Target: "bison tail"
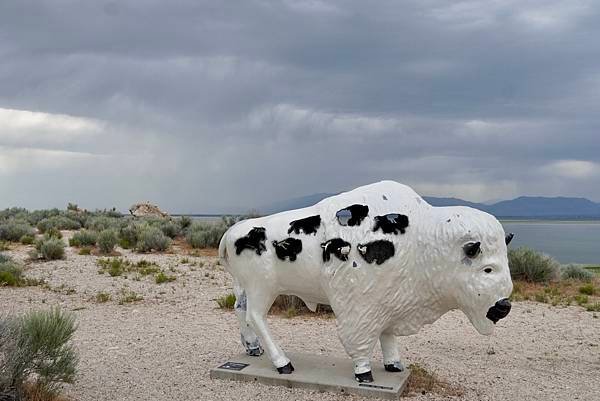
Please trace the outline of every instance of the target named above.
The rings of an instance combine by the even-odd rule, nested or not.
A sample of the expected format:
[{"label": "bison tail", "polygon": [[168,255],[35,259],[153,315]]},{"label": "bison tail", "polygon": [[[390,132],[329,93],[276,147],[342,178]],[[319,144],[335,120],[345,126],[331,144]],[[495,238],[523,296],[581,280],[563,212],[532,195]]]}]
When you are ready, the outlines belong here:
[{"label": "bison tail", "polygon": [[220,262],[220,264],[224,266],[224,267],[228,267],[229,266],[228,261],[228,257],[226,244],[227,238],[227,231],[222,237],[220,241],[218,251]]}]

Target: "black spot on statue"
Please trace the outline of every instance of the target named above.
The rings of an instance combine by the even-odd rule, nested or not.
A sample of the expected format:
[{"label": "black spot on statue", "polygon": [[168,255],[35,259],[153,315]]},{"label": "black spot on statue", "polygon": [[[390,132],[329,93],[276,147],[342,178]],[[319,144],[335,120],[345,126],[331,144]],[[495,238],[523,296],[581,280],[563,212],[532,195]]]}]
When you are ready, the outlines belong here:
[{"label": "black spot on statue", "polygon": [[292,231],[296,234],[299,234],[301,230],[305,234],[316,234],[319,227],[321,223],[321,219],[320,215],[317,215],[293,221],[290,224],[290,228],[287,230],[289,235]]},{"label": "black spot on statue", "polygon": [[321,246],[323,249],[323,261],[326,262],[330,260],[332,254],[342,261],[347,261],[349,252],[351,248],[351,244],[347,242],[340,238],[335,238],[327,241],[321,244]]},{"label": "black spot on statue", "polygon": [[385,240],[377,240],[363,245],[359,244],[357,248],[359,252],[366,262],[370,264],[375,261],[378,265],[380,265],[390,258],[394,256],[395,250],[393,243],[389,241]]},{"label": "black spot on statue", "polygon": [[374,217],[375,223],[373,230],[375,233],[380,227],[384,234],[388,234],[392,233],[397,235],[399,233],[404,234],[406,229],[409,224],[409,220],[406,215],[398,214],[387,214],[382,216],[378,216]]},{"label": "black spot on statue", "polygon": [[359,226],[364,218],[368,215],[369,211],[369,207],[365,205],[355,204],[338,211],[336,215],[340,224],[344,226]]},{"label": "black spot on statue", "polygon": [[297,256],[302,250],[302,241],[298,239],[294,238],[288,238],[281,241],[273,241],[272,244],[274,246],[276,254],[279,259],[284,260],[287,258],[292,262],[296,260]]},{"label": "black spot on statue", "polygon": [[236,248],[236,254],[240,255],[243,250],[245,249],[254,250],[259,256],[264,251],[266,251],[266,247],[264,243],[266,239],[266,229],[263,227],[255,227],[249,231],[247,235],[236,240],[234,244]]}]

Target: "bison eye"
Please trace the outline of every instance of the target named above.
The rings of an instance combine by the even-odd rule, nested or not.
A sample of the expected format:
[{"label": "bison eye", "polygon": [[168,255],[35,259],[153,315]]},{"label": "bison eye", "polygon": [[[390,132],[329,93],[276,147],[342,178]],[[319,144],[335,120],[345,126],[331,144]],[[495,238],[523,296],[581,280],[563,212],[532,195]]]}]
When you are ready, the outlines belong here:
[{"label": "bison eye", "polygon": [[492,268],[488,267],[489,268],[485,268],[484,271],[486,273],[490,273],[492,272]]}]

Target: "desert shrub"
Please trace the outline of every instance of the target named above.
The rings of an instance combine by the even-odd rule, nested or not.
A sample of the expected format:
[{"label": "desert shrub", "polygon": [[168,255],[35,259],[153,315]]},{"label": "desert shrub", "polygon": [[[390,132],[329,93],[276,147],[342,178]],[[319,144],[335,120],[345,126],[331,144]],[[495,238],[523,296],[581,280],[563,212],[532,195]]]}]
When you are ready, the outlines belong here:
[{"label": "desert shrub", "polygon": [[98,236],[96,232],[84,229],[75,233],[69,241],[69,245],[74,247],[87,246],[95,246],[97,242]]},{"label": "desert shrub", "polygon": [[186,240],[193,248],[201,248],[218,247],[221,238],[227,229],[226,225],[222,223],[195,222],[187,229]]},{"label": "desert shrub", "polygon": [[0,263],[2,263],[7,262],[12,260],[12,258],[10,256],[2,254],[0,254]]},{"label": "desert shrub", "polygon": [[176,280],[176,278],[177,277],[168,275],[161,271],[155,275],[155,280],[156,284],[162,284],[160,283],[170,282]]},{"label": "desert shrub", "polygon": [[133,248],[137,244],[138,238],[138,234],[141,228],[137,224],[133,223],[128,223],[130,224],[125,225],[120,228],[118,236],[119,240],[119,244],[122,248],[127,249]]},{"label": "desert shrub", "polygon": [[78,254],[81,255],[91,255],[92,248],[87,246],[84,246],[80,248]]},{"label": "desert shrub", "polygon": [[53,238],[62,239],[63,237],[63,236],[60,230],[54,227],[50,227],[45,233],[45,236]]},{"label": "desert shrub", "polygon": [[119,302],[118,300],[119,305],[123,305],[127,303],[131,303],[136,302],[143,300],[143,296],[142,296],[138,294],[134,291],[130,289],[124,288],[122,288],[120,292]]},{"label": "desert shrub", "polygon": [[560,264],[550,256],[542,253],[537,252],[527,247],[522,247],[515,250],[509,250],[508,254],[509,262],[509,266],[512,278],[518,280],[523,280],[531,282],[547,282],[557,280],[560,275]]},{"label": "desert shrub", "polygon": [[61,211],[55,208],[54,209],[36,210],[28,213],[27,218],[28,222],[35,227],[40,222],[45,219],[60,215]]},{"label": "desert shrub", "polygon": [[42,258],[46,260],[51,260],[62,259],[65,254],[64,250],[65,246],[64,242],[60,239],[49,237],[44,237],[44,238],[37,240],[35,244],[35,248],[37,252],[37,256]]},{"label": "desert shrub", "polygon": [[0,398],[10,400],[23,400],[31,389],[35,387],[36,399],[51,399],[59,394],[62,383],[72,383],[75,375],[78,358],[71,342],[76,326],[73,315],[62,312],[58,308],[45,311],[31,311],[20,317],[0,317]]},{"label": "desert shrub", "polygon": [[164,221],[160,223],[160,228],[163,233],[164,234],[168,237],[170,238],[174,238],[178,235],[180,234],[180,229],[179,225],[172,221],[168,220],[169,221]]},{"label": "desert shrub", "polygon": [[232,292],[228,294],[220,297],[216,299],[216,302],[221,309],[233,309],[235,305],[236,299],[235,295]]},{"label": "desert shrub", "polygon": [[97,241],[100,252],[107,254],[112,252],[114,248],[118,241],[116,233],[112,230],[108,229],[102,231],[98,234]]},{"label": "desert shrub", "polygon": [[85,227],[86,224],[88,219],[88,218],[92,216],[87,212],[78,212],[70,210],[68,210],[60,214],[72,220],[79,222],[79,223],[81,227]]},{"label": "desert shrub", "polygon": [[584,285],[579,288],[579,292],[582,294],[589,295],[595,295],[593,294],[597,291],[596,290],[594,286],[593,283],[589,283]]},{"label": "desert shrub", "polygon": [[8,208],[0,211],[0,221],[13,219],[26,220],[28,219],[29,215],[29,213],[27,209],[15,207],[11,207],[13,208]]},{"label": "desert shrub", "polygon": [[27,235],[23,235],[20,239],[21,244],[25,245],[29,245],[33,244],[35,240],[35,236],[34,235],[26,234]]},{"label": "desert shrub", "polygon": [[111,300],[111,296],[109,293],[101,291],[97,293],[95,298],[97,303],[105,303]]},{"label": "desert shrub", "polygon": [[179,226],[181,232],[182,232],[188,228],[192,223],[192,219],[190,217],[186,216],[181,216],[177,221],[177,223]]},{"label": "desert shrub", "polygon": [[150,226],[146,226],[141,229],[138,234],[138,240],[136,245],[136,249],[140,252],[149,252],[153,250],[160,251],[165,251],[170,245],[171,241],[159,228]]},{"label": "desert shrub", "polygon": [[61,215],[57,215],[51,217],[45,218],[37,223],[37,228],[43,233],[53,228],[57,230],[77,230],[81,228],[81,224],[77,221],[65,216]]},{"label": "desert shrub", "polygon": [[23,282],[23,272],[21,266],[15,262],[9,259],[4,261],[0,260],[0,286],[20,286]]},{"label": "desert shrub", "polygon": [[34,235],[34,229],[28,224],[23,222],[13,221],[9,221],[0,225],[0,240],[15,242],[18,242],[23,236],[28,235]]},{"label": "desert shrub", "polygon": [[572,264],[561,267],[561,279],[571,279],[589,282],[594,277],[593,273],[589,271],[578,265]]},{"label": "desert shrub", "polygon": [[127,260],[120,258],[113,258],[111,259],[98,259],[97,264],[100,266],[99,273],[107,273],[111,276],[114,277],[122,275],[127,269],[129,264]]},{"label": "desert shrub", "polygon": [[586,305],[586,310],[592,312],[600,312],[600,302],[596,302],[596,303]]},{"label": "desert shrub", "polygon": [[88,218],[86,222],[86,228],[90,230],[99,231],[110,229],[118,230],[121,225],[120,219],[101,215],[100,216],[96,216]]}]

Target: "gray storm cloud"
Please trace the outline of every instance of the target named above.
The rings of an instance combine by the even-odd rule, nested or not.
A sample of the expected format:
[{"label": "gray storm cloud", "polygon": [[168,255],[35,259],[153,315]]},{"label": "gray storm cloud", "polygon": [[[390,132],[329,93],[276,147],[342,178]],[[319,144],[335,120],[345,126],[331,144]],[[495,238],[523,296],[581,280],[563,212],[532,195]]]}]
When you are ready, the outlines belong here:
[{"label": "gray storm cloud", "polygon": [[367,3],[358,1],[179,1],[57,2],[7,0],[0,5],[0,206],[52,207],[76,202],[87,208],[115,206],[123,210],[135,201],[152,200],[171,212],[237,212],[285,198],[320,192],[336,192],[383,178],[407,183],[423,194],[460,197],[476,201],[527,195],[583,196],[600,202],[599,67],[600,6],[597,2],[527,1],[420,1]]}]

